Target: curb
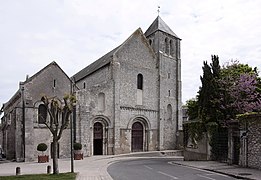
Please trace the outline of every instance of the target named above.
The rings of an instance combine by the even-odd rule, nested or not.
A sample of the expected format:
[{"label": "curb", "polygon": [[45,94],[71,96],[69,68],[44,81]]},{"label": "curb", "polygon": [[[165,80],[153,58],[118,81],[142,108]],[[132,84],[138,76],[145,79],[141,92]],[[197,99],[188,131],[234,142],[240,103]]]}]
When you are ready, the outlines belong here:
[{"label": "curb", "polygon": [[182,163],[172,162],[174,164],[182,166],[191,167],[195,168],[196,169],[208,171],[217,173],[225,175],[236,178],[237,179],[253,180],[256,180],[251,178],[250,178],[237,175],[223,172],[221,171],[210,169],[205,168],[201,168],[193,166],[181,164]]}]

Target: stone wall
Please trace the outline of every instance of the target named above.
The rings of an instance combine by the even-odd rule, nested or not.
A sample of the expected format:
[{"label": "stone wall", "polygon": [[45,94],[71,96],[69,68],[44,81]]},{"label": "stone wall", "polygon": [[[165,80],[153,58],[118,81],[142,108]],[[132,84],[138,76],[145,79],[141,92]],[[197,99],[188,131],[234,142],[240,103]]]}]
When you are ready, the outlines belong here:
[{"label": "stone wall", "polygon": [[[77,100],[76,115],[76,141],[82,143],[83,147],[84,156],[93,156],[93,126],[95,122],[100,121],[103,123],[104,131],[104,143],[105,145],[103,150],[103,154],[112,154],[114,153],[113,149],[114,145],[113,140],[114,135],[113,134],[114,115],[113,94],[113,81],[105,77],[104,81],[99,84],[93,84],[93,86],[86,85],[86,89],[82,89],[76,92],[76,96]],[[104,109],[98,109],[99,103],[99,94],[103,92],[105,100],[104,105]],[[89,82],[88,77],[81,82]],[[105,76],[110,76],[108,73],[104,72]],[[96,75],[99,75],[104,73],[100,72]],[[99,71],[106,71],[106,68]],[[95,77],[95,73],[92,76],[93,79]]]},{"label": "stone wall", "polygon": [[187,147],[184,148],[184,160],[188,161],[193,160],[209,160],[210,158],[210,152],[211,148],[209,144],[209,141],[206,135],[204,135],[204,136],[201,140],[197,142],[196,146],[191,145],[193,144],[188,143]]},{"label": "stone wall", "polygon": [[[24,89],[25,113],[25,161],[35,161],[38,154],[36,150],[37,145],[42,142],[47,144],[50,151],[51,138],[51,134],[47,128],[42,124],[38,125],[38,107],[41,102],[39,101],[44,94],[48,97],[56,97],[62,99],[66,94],[70,94],[71,90],[71,85],[70,80],[67,76],[59,67],[56,63],[51,63],[43,69],[27,80],[23,84],[22,82],[20,87]],[[70,153],[67,147],[70,137],[70,135],[65,131],[62,138],[69,140],[64,142],[62,140],[60,143],[60,157],[69,157]],[[51,152],[47,152],[48,154]],[[65,143],[65,145],[62,144]]]},{"label": "stone wall", "polygon": [[[32,161],[36,160],[38,153],[36,149],[38,144],[42,142],[46,143],[49,148],[51,135],[48,129],[42,124],[38,124],[38,108],[42,96],[45,95],[48,97],[57,97],[61,99],[63,98],[65,94],[69,94],[71,91],[71,82],[67,75],[65,74],[55,62],[52,62],[33,76],[20,83],[19,89],[15,95],[8,102],[4,104],[4,113],[5,119],[9,119],[10,116],[12,121],[8,121],[4,129],[3,146],[8,159],[14,159],[17,161]],[[61,140],[60,148],[61,156],[59,157],[69,157],[70,154],[67,147],[68,141]],[[65,132],[62,139],[69,139],[69,134]],[[22,127],[24,123],[25,127]]]},{"label": "stone wall", "polygon": [[[114,66],[115,88],[115,154],[127,153],[131,152],[131,132],[133,122],[138,122],[142,123],[144,130],[144,138],[143,151],[154,150],[158,149],[158,97],[158,77],[157,60],[155,54],[140,30],[137,30],[124,44],[115,55],[114,63],[118,66]],[[142,89],[138,89],[137,84],[138,75],[142,75],[143,79],[143,84]]]},{"label": "stone wall", "polygon": [[240,136],[240,165],[244,166],[245,167],[249,167],[254,168],[261,169],[261,119],[261,115],[259,114],[254,114],[250,115],[247,115],[239,118],[240,124],[240,131],[241,129]]}]

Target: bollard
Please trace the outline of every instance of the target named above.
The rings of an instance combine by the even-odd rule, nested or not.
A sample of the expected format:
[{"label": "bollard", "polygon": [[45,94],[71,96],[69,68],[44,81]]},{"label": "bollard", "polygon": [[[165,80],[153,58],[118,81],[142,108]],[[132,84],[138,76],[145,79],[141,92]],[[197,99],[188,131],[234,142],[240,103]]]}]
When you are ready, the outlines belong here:
[{"label": "bollard", "polygon": [[20,167],[16,167],[16,175],[21,175],[21,168]]},{"label": "bollard", "polygon": [[47,167],[47,174],[50,174],[51,172],[51,166],[49,164]]}]

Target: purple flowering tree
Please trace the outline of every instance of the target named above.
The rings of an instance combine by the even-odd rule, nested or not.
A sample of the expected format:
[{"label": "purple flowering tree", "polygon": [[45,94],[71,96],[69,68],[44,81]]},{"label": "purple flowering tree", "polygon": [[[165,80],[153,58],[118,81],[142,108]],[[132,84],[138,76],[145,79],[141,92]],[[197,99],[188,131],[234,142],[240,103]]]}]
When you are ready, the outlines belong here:
[{"label": "purple flowering tree", "polygon": [[231,107],[236,109],[238,113],[242,114],[244,113],[256,111],[260,111],[261,109],[261,97],[257,90],[257,78],[255,74],[251,74],[243,73],[245,74],[241,74],[237,81],[236,80],[228,90],[228,92],[230,96],[233,101],[230,105]]}]

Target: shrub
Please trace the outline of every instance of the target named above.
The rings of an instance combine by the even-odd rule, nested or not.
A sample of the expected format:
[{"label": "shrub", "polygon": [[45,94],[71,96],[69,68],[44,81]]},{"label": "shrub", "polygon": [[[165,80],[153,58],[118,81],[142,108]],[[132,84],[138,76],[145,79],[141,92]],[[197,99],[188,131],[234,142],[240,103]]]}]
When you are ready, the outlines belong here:
[{"label": "shrub", "polygon": [[82,148],[82,144],[80,143],[74,143],[74,147],[73,145],[74,150],[81,150]]},{"label": "shrub", "polygon": [[38,151],[42,151],[42,152],[47,150],[47,145],[44,143],[40,143],[39,145],[38,143],[37,149]]}]

